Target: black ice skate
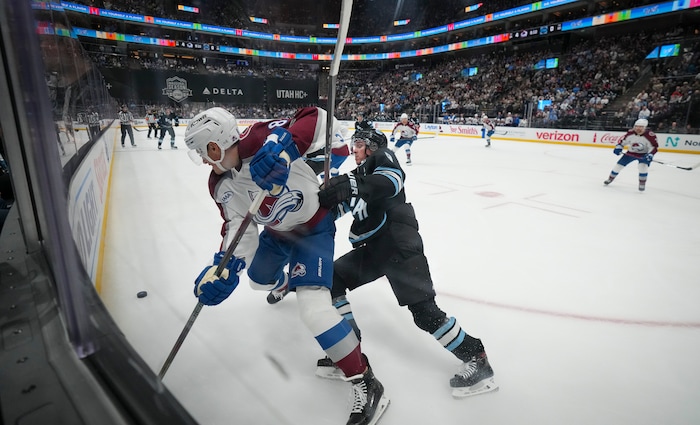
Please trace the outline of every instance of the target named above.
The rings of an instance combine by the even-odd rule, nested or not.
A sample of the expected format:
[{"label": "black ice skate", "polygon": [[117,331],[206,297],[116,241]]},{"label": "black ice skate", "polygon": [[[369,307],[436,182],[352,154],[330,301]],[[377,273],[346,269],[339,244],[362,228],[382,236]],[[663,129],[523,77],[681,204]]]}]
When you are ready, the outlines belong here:
[{"label": "black ice skate", "polygon": [[605,186],[606,185],[609,185],[614,179],[614,177],[609,177],[608,179],[604,181]]},{"label": "black ice skate", "polygon": [[267,302],[270,304],[275,304],[283,299],[289,292],[289,287],[288,282],[284,282],[286,283],[281,287],[270,291],[267,297]]},{"label": "black ice skate", "polygon": [[461,365],[460,369],[454,377],[450,379],[450,385],[453,389],[452,394],[454,398],[463,398],[488,392],[497,390],[498,386],[493,379],[494,373],[489,363],[485,352],[482,352]]},{"label": "black ice skate", "polygon": [[357,375],[346,379],[352,381],[352,389],[353,403],[351,413],[347,425],[372,425],[376,424],[381,416],[387,408],[390,401],[384,395],[384,390],[383,386],[374,376],[370,366],[363,375]]},{"label": "black ice skate", "polygon": [[316,376],[327,379],[342,380],[346,377],[345,376],[341,369],[337,367],[333,361],[327,356],[323,358],[318,360],[317,363]]},{"label": "black ice skate", "polygon": [[645,182],[640,182],[639,185],[639,191],[645,191]]}]

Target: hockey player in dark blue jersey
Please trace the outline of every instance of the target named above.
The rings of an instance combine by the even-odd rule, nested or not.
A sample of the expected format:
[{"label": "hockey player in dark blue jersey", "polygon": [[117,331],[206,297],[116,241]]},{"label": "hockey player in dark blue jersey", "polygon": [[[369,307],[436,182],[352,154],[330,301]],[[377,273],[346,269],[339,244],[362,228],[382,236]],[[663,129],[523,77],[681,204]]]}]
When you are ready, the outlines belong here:
[{"label": "hockey player in dark blue jersey", "polygon": [[[498,389],[482,341],[467,334],[454,317],[449,317],[435,303],[435,292],[412,204],[406,202],[404,187],[405,174],[393,152],[387,148],[387,140],[383,133],[373,130],[356,132],[353,136],[354,156],[358,167],[350,173],[332,178],[319,193],[321,205],[342,214],[350,211],[354,217],[349,237],[354,249],[334,261],[333,285],[331,293],[335,307],[351,324],[359,339],[360,332],[345,293],[384,276],[388,279],[399,304],[409,309],[417,326],[435,337],[440,344],[463,362],[458,372],[450,381],[453,397],[461,398]],[[317,376],[333,378],[343,376],[329,358],[318,360]]]}]

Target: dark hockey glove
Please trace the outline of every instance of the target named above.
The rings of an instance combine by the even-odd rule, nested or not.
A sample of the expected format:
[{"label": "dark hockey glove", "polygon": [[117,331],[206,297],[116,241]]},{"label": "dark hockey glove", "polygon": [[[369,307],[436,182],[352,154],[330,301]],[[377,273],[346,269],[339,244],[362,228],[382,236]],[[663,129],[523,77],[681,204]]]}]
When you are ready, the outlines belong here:
[{"label": "dark hockey glove", "polygon": [[[321,206],[328,209],[333,209],[337,204],[350,200],[351,190],[351,184],[349,175],[345,174],[329,179],[327,183],[323,185],[322,184],[318,195]],[[354,181],[354,175],[353,177],[353,183]]]},{"label": "dark hockey glove", "polygon": [[650,153],[646,153],[644,157],[644,162],[646,162],[649,166],[653,160],[654,154]]},{"label": "dark hockey glove", "polygon": [[613,151],[614,154],[616,155],[620,155],[622,153],[623,147],[624,146],[617,144],[619,145],[616,145]]}]

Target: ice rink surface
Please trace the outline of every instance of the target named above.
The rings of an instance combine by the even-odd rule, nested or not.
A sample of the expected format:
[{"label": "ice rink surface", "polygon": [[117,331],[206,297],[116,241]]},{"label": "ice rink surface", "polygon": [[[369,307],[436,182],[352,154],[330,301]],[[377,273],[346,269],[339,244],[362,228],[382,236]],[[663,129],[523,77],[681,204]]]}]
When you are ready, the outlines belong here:
[{"label": "ice rink surface", "polygon": [[[602,184],[617,159],[609,149],[494,140],[488,149],[482,140],[441,136],[435,139],[419,139],[413,146],[413,165],[407,168],[403,151],[397,154],[407,174],[406,192],[415,207],[441,309],[458,319],[465,331],[483,340],[501,390],[467,399],[453,400],[447,382],[461,363],[413,323],[409,310],[398,306],[384,278],[348,295],[363,333],[362,346],[391,401],[380,425],[436,424],[641,425],[684,425],[700,423],[700,260],[700,169],[688,171],[653,163],[645,192],[638,192],[636,162],[626,168],[608,188]],[[160,152],[144,132],[136,132],[138,148],[116,148],[113,164],[101,288],[102,299],[129,341],[157,374],[198,301],[192,293],[194,279],[219,248],[221,219],[206,187],[210,167],[192,165],[183,142],[184,126],[176,130],[178,150],[170,150],[167,137]],[[350,410],[350,384],[314,377],[315,361],[324,354],[299,319],[295,295],[272,307],[265,302],[266,293],[252,291],[243,276],[239,287],[221,306],[204,307],[163,381],[202,425],[255,424],[345,424]],[[685,167],[700,163],[700,156],[659,152],[657,159]],[[338,220],[336,257],[350,250],[347,235],[351,216]],[[342,166],[344,171],[354,168],[352,157]],[[149,292],[145,299],[135,297],[142,289]]]}]

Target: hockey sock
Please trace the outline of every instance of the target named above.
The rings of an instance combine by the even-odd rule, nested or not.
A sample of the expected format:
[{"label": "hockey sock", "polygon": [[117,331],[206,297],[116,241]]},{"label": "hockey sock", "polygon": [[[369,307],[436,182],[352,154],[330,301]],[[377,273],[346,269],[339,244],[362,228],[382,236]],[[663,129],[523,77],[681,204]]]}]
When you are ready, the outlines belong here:
[{"label": "hockey sock", "polygon": [[342,318],[332,304],[329,290],[325,287],[301,286],[297,288],[297,301],[302,321],[311,332],[328,357],[342,370],[346,377],[363,374],[367,367],[367,363],[361,352],[359,341],[347,321]]},{"label": "hockey sock", "polygon": [[606,184],[608,184],[614,180],[617,176],[620,173],[613,170],[610,174],[607,181],[606,180]]},{"label": "hockey sock", "polygon": [[639,176],[639,190],[644,190],[647,179],[648,174],[646,173],[640,173]]},{"label": "hockey sock", "polygon": [[451,352],[462,361],[467,361],[477,354],[485,350],[480,340],[469,335],[463,330],[454,317],[448,317],[446,321],[433,335],[443,346],[446,349]]},{"label": "hockey sock", "polygon": [[353,315],[351,306],[349,302],[344,296],[333,298],[333,304],[337,310],[341,315],[351,326],[355,334],[360,341],[361,339],[361,332],[355,320]]}]

